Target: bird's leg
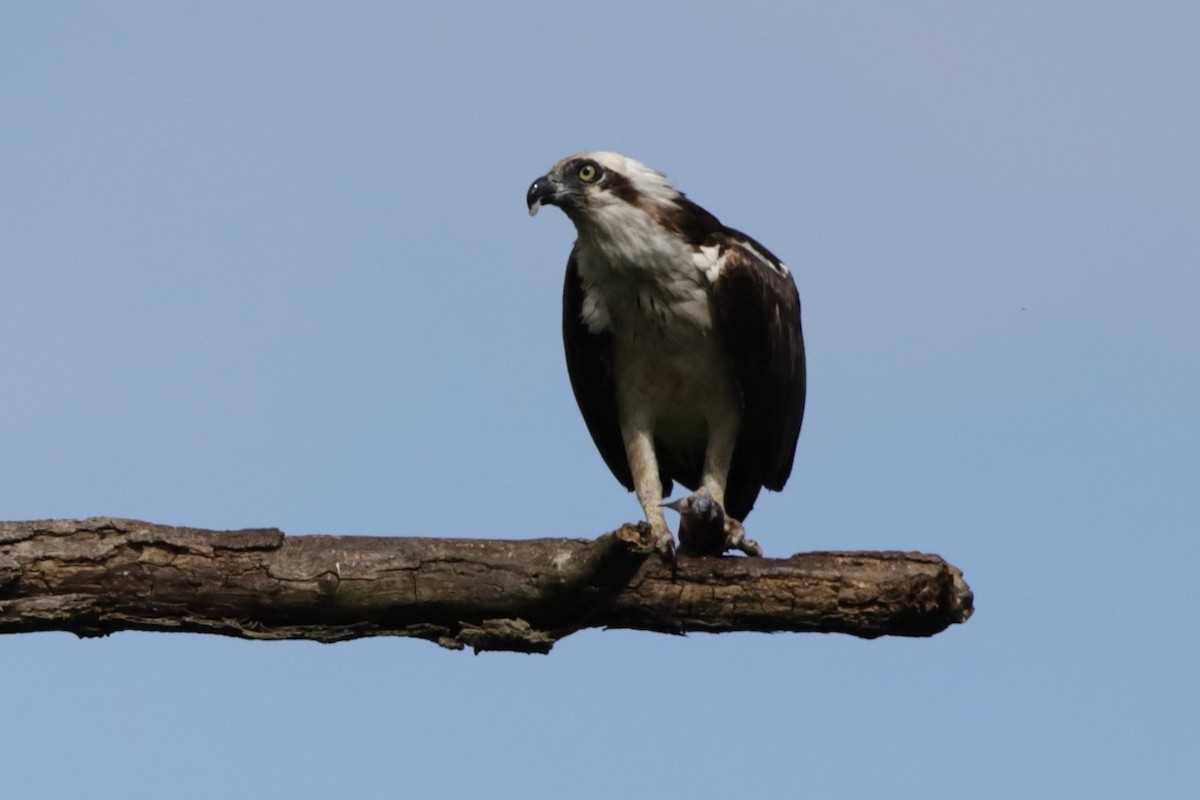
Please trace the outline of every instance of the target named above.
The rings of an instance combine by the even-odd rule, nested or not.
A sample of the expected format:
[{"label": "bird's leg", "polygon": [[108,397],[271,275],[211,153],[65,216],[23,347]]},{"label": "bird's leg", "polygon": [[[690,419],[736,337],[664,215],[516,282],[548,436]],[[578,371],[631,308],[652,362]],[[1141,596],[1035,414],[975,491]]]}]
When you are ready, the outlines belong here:
[{"label": "bird's leg", "polygon": [[[724,512],[724,494],[737,434],[736,415],[728,413],[722,417],[731,424],[721,425],[710,425],[710,434],[702,480],[702,490],[719,503]],[[724,545],[722,552],[730,550],[739,550],[750,556],[762,556],[761,547],[753,540],[746,538],[742,522],[724,513]]]},{"label": "bird's leg", "polygon": [[646,520],[650,526],[654,549],[665,557],[674,558],[674,539],[665,519],[662,506],[662,488],[652,434],[648,426],[630,426],[622,430],[628,462],[630,466],[637,497],[643,509]]},{"label": "bird's leg", "polygon": [[724,496],[737,434],[737,414],[730,409],[727,413],[711,415],[708,421],[709,427],[709,436],[705,456],[704,466],[699,491],[705,492],[724,508]]}]

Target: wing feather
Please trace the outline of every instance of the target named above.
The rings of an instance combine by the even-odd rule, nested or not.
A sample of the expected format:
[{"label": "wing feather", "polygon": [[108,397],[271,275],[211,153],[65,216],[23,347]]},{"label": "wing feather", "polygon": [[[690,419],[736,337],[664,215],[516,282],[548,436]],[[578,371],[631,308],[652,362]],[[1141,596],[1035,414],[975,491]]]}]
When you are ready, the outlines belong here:
[{"label": "wing feather", "polygon": [[761,488],[781,490],[790,476],[805,405],[806,371],[798,291],[790,274],[772,253],[745,234],[726,228],[707,241],[722,247],[724,262],[713,291],[714,320],[729,350],[743,403],[742,421],[726,488],[726,511],[738,520],[746,518]]},{"label": "wing feather", "polygon": [[573,249],[567,265],[563,299],[563,335],[567,369],[574,394],[588,430],[605,463],[619,482],[632,492],[634,485],[621,434],[616,400],[612,337],[611,333],[597,334],[590,331],[583,321],[582,314],[584,290],[578,272],[576,253]]}]

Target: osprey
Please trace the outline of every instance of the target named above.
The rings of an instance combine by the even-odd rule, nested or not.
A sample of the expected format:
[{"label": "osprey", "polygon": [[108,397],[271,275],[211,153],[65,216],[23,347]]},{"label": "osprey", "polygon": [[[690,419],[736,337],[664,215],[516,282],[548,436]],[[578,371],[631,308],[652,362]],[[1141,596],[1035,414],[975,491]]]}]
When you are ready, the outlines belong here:
[{"label": "osprey", "polygon": [[529,186],[527,203],[531,216],[544,204],[559,206],[573,223],[578,235],[566,266],[562,332],[571,385],[588,429],[608,468],[627,489],[635,491],[659,552],[674,554],[673,538],[664,518],[663,499],[676,481],[721,505],[724,535],[703,548],[713,554],[735,547],[756,555],[762,552],[743,534],[740,522],[750,511],[761,489],[781,490],[790,475],[804,408],[806,382],[799,295],[785,264],[754,239],[725,225],[676,190],[664,175],[631,158],[609,152],[589,152],[565,158]]}]

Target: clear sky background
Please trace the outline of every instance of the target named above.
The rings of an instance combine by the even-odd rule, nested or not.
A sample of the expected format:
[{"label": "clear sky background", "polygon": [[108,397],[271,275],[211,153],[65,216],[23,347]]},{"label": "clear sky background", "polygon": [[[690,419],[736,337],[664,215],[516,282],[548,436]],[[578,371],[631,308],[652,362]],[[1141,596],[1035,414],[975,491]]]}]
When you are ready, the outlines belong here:
[{"label": "clear sky background", "polygon": [[1200,10],[1195,3],[604,3],[10,3],[0,4],[0,520],[114,515],[211,529],[276,525],[288,533],[505,537],[594,536],[640,515],[594,450],[571,396],[559,341],[561,278],[574,230],[555,208],[529,219],[524,192],[556,159],[583,149],[617,149],[661,170],[702,206],[761,240],[791,266],[801,291],[809,356],[809,408],[787,490],[761,498],[748,526],[772,557],[810,549],[910,549],[938,553],[962,568],[978,600],[971,622],[926,640],[747,634],[681,637],[591,630],[563,640],[548,657],[446,651],[419,640],[255,643],[213,636],[122,633],[94,641],[57,633],[0,637],[4,798],[415,797],[1182,797],[1200,795],[1197,582],[1200,546]]}]

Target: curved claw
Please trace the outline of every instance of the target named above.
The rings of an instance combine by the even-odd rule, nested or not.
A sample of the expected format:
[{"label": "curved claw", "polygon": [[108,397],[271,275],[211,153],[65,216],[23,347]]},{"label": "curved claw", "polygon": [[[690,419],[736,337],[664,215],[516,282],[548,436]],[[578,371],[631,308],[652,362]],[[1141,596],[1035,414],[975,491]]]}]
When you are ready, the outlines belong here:
[{"label": "curved claw", "polygon": [[761,558],[763,555],[763,551],[761,547],[755,540],[749,539],[743,539],[738,547],[747,557],[757,557]]},{"label": "curved claw", "polygon": [[751,557],[761,557],[763,553],[762,549],[755,540],[746,538],[745,530],[741,522],[730,517],[726,517],[724,526],[725,530],[725,550],[739,550]]},{"label": "curved claw", "polygon": [[673,565],[677,563],[676,551],[674,539],[669,530],[665,530],[653,532],[654,538],[653,545],[654,551],[658,553],[663,560]]}]

